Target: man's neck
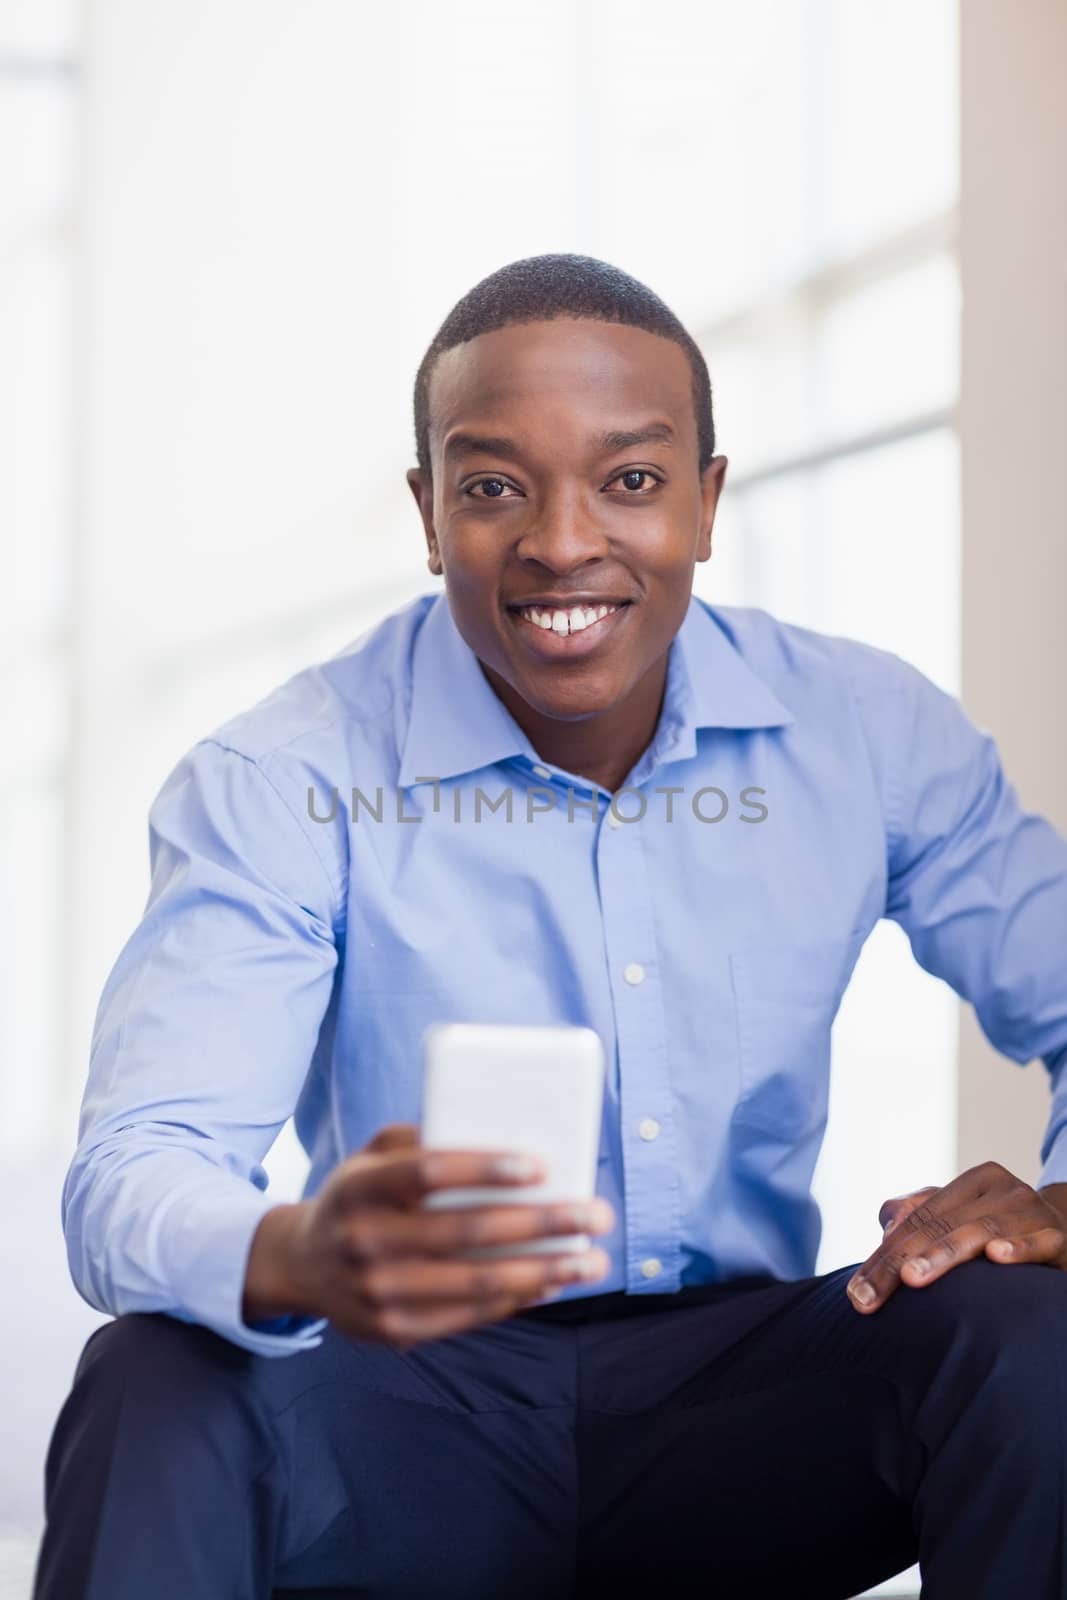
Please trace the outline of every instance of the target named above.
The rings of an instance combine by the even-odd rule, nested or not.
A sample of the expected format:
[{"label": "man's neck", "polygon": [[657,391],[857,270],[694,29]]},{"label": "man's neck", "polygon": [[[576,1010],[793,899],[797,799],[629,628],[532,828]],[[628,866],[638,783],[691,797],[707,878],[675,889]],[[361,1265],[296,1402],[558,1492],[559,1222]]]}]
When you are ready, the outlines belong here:
[{"label": "man's neck", "polygon": [[667,656],[662,657],[641,679],[624,701],[595,716],[569,721],[544,715],[528,704],[498,673],[481,663],[483,674],[543,761],[597,784],[613,793],[619,787],[654,738],[661,711],[667,678]]}]

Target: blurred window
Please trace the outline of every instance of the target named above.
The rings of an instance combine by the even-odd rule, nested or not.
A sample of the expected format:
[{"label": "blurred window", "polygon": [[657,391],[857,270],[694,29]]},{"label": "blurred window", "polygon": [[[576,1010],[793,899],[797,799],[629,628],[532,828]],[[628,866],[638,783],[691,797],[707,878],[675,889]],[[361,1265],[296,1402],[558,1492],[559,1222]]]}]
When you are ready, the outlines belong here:
[{"label": "blurred window", "polygon": [[0,1142],[14,1144],[44,1136],[54,1113],[60,1054],[65,1045],[63,997],[70,956],[65,910],[65,845],[71,765],[71,641],[74,627],[72,489],[72,241],[74,218],[74,134],[78,110],[76,41],[70,8],[40,0],[8,0],[0,9],[0,480],[0,675],[0,906]]},{"label": "blurred window", "polygon": [[[711,562],[698,570],[696,589],[713,601],[756,605],[797,624],[866,641],[907,658],[953,695],[960,689],[960,549],[957,433],[959,286],[956,252],[957,159],[955,97],[957,50],[955,7],[918,1],[888,8],[874,0],[828,0],[806,6],[807,49],[798,50],[791,93],[808,114],[798,116],[779,178],[806,197],[797,235],[810,241],[792,273],[771,282],[753,259],[754,295],[741,292],[698,330],[712,374],[721,450],[730,460]],[[814,1185],[824,1222],[819,1271],[864,1258],[878,1241],[877,1207],[888,1194],[954,1177],[958,1001],[946,985],[917,967],[901,929],[882,921],[864,948],[835,1026],[830,1121]],[[740,145],[756,134],[742,121],[732,132]],[[716,213],[718,231],[732,232],[733,218]],[[773,171],[761,199],[773,204]]]},{"label": "blurred window", "polygon": [[[402,471],[411,463],[409,388],[421,352],[454,299],[486,272],[517,256],[564,248],[613,260],[655,288],[702,340],[712,370],[721,447],[731,461],[711,562],[697,569],[698,593],[897,650],[953,693],[958,689],[956,5],[946,0],[551,0],[415,0],[407,8],[293,7],[268,30],[254,0],[234,0],[225,17],[183,5],[88,8],[82,41],[71,2],[10,0],[0,9],[0,497],[8,582],[0,585],[0,645],[9,682],[0,777],[0,889],[9,912],[0,935],[0,1138],[52,1137],[82,1097],[90,1023],[101,983],[146,896],[145,805],[193,739],[434,582]],[[824,1207],[823,1267],[863,1255],[877,1238],[876,1204],[888,1192],[949,1177],[954,1159],[955,997],[915,965],[898,928],[882,923],[868,942],[838,1020],[830,1128],[816,1186]],[[78,91],[81,55],[99,78],[84,104]],[[92,221],[73,250],[78,209]]]}]

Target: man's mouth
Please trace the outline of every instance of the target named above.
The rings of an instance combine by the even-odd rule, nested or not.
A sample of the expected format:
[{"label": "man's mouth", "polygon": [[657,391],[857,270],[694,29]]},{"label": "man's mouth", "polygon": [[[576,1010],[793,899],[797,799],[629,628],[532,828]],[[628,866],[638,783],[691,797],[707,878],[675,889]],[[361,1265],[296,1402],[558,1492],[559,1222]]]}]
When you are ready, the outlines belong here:
[{"label": "man's mouth", "polygon": [[564,637],[595,629],[608,617],[614,614],[631,602],[625,601],[596,604],[576,604],[565,608],[536,604],[508,606],[509,612],[542,631]]}]

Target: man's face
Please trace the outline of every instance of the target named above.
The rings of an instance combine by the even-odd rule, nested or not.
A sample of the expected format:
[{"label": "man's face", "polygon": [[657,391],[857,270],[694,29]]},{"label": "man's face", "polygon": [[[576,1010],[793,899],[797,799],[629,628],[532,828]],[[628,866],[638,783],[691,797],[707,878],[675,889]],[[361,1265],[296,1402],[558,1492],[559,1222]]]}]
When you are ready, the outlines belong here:
[{"label": "man's face", "polygon": [[639,329],[590,320],[562,319],[510,326],[478,337],[441,355],[430,378],[431,485],[416,468],[407,475],[424,521],[430,571],[443,575],[455,626],[500,688],[506,685],[541,716],[573,721],[621,706],[652,670],[658,672],[689,605],[695,563],[710,557],[712,521],[727,461],[718,456],[701,476],[690,366],[682,349],[671,340]]}]

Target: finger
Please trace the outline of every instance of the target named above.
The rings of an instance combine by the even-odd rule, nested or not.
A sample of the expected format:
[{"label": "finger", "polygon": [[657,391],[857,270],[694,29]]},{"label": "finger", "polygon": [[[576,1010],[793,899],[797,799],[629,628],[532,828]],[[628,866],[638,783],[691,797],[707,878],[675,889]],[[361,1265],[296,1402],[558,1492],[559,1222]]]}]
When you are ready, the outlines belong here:
[{"label": "finger", "polygon": [[[956,1227],[946,1231],[943,1218],[935,1227],[929,1219],[916,1230],[929,1241],[916,1251],[909,1246],[906,1260],[901,1267],[901,1280],[916,1285],[930,1281],[960,1262],[984,1254],[989,1243],[1007,1234],[1030,1235],[1043,1226],[1037,1219],[1047,1217],[1049,1211],[1032,1188],[993,1162],[972,1170],[938,1193],[928,1206],[931,1213],[955,1214]],[[922,1207],[917,1207],[904,1222],[905,1233],[913,1233],[921,1219]],[[953,1204],[950,1190],[958,1186],[964,1192],[969,1184],[972,1193]]]},{"label": "finger", "polygon": [[846,1287],[854,1305],[865,1313],[875,1310],[889,1298],[902,1281],[901,1275],[910,1259],[927,1255],[935,1241],[942,1241],[955,1231],[958,1219],[938,1209],[939,1192],[936,1200],[922,1202],[911,1210],[906,1217],[885,1236],[883,1242],[851,1278]]},{"label": "finger", "polygon": [[442,1304],[464,1304],[477,1316],[483,1315],[486,1307],[500,1298],[531,1299],[544,1296],[550,1289],[571,1283],[599,1281],[608,1269],[609,1259],[604,1251],[595,1248],[581,1253],[504,1258],[476,1263],[411,1259],[384,1262],[370,1267],[361,1276],[357,1290],[358,1297],[381,1322],[389,1311],[398,1307],[410,1310],[431,1309]]},{"label": "finger", "polygon": [[986,1246],[986,1254],[998,1263],[1043,1262],[1056,1260],[1062,1255],[1067,1239],[1064,1231],[1053,1226],[1047,1226],[1026,1234],[1008,1233],[1001,1237],[989,1239]]},{"label": "finger", "polygon": [[[1026,1234],[1026,1217],[984,1214],[978,1217],[963,1221],[950,1233],[930,1242],[906,1259],[901,1266],[901,1281],[916,1287],[930,1283],[964,1261],[974,1259],[984,1254],[989,1246],[997,1243],[1014,1230]],[[1053,1228],[1047,1232],[1059,1232]]]},{"label": "finger", "polygon": [[879,1223],[883,1230],[883,1234],[903,1220],[919,1204],[931,1195],[937,1192],[937,1186],[927,1186],[907,1194],[887,1199],[880,1208],[878,1214]]},{"label": "finger", "polygon": [[419,1147],[411,1150],[389,1151],[383,1154],[358,1154],[348,1159],[336,1180],[335,1200],[342,1210],[374,1202],[400,1207],[416,1205],[434,1190],[461,1187],[511,1187],[540,1181],[546,1174],[544,1163],[528,1153],[512,1151],[458,1150],[429,1150]]},{"label": "finger", "polygon": [[905,1217],[886,1234],[882,1242],[848,1282],[847,1291],[855,1307],[866,1312],[877,1310],[900,1284],[904,1264],[910,1257],[924,1256],[928,1248],[951,1235],[960,1224],[975,1214],[976,1209],[994,1215],[1004,1210],[1005,1199],[1025,1190],[1024,1186],[997,1162],[988,1162],[968,1170],[912,1207]]},{"label": "finger", "polygon": [[877,1310],[901,1284],[915,1288],[932,1282],[963,1262],[977,1258],[1004,1232],[1006,1223],[990,1214],[977,1219],[955,1223],[949,1217],[924,1220],[913,1229],[908,1228],[909,1217],[891,1234],[897,1248],[880,1249],[870,1263],[855,1274],[847,1287],[854,1303],[863,1311]]},{"label": "finger", "polygon": [[602,1234],[610,1231],[615,1221],[615,1212],[608,1202],[599,1197],[587,1201],[469,1207],[432,1211],[402,1211],[380,1207],[360,1207],[343,1221],[346,1255],[355,1263],[395,1256],[455,1257],[468,1250],[576,1234]]},{"label": "finger", "polygon": [[404,1351],[421,1343],[461,1334],[481,1325],[504,1319],[537,1303],[543,1296],[530,1297],[503,1295],[488,1303],[481,1310],[472,1308],[469,1302],[444,1303],[431,1309],[422,1308],[415,1310],[405,1306],[395,1306],[379,1322],[380,1334],[389,1345]]}]

